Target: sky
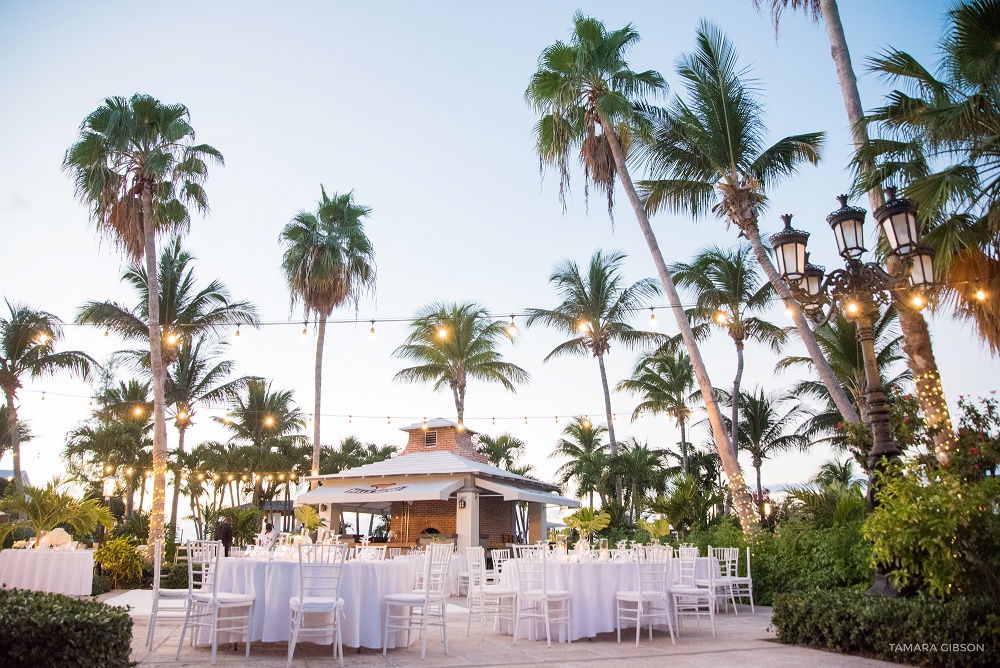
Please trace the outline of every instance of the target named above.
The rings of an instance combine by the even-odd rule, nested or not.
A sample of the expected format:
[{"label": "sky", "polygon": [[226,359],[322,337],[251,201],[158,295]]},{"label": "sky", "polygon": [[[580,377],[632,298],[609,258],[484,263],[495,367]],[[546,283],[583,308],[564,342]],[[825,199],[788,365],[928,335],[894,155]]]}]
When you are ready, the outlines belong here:
[{"label": "sky", "polygon": [[[770,138],[820,130],[828,133],[823,163],[806,168],[774,189],[760,223],[765,233],[779,229],[779,213],[795,213],[795,226],[811,232],[813,260],[832,268],[840,263],[825,218],[849,183],[850,134],[825,29],[799,14],[785,14],[779,34],[748,0],[688,2],[420,2],[346,3],[176,2],[165,5],[128,2],[16,2],[0,1],[0,220],[0,297],[53,312],[69,324],[84,301],[107,299],[132,306],[136,298],[120,280],[124,260],[114,247],[98,237],[60,164],[84,117],[108,96],[140,92],[189,107],[197,138],[223,152],[226,166],[212,166],[206,186],[212,212],[194,220],[183,246],[195,256],[200,280],[222,279],[234,298],[254,301],[265,321],[282,323],[228,337],[238,373],[267,377],[276,389],[291,389],[305,412],[311,411],[315,338],[302,335],[302,313],[292,312],[280,267],[279,231],[296,212],[313,209],[322,183],[329,193],[353,190],[357,201],[373,208],[366,227],[378,257],[377,295],[335,315],[328,332],[324,372],[323,443],[336,443],[351,433],[368,442],[405,445],[400,427],[427,417],[455,418],[451,394],[392,381],[404,363],[391,355],[406,336],[406,323],[379,322],[371,339],[371,319],[408,318],[430,301],[476,301],[500,317],[557,304],[548,276],[562,258],[584,264],[597,249],[628,253],[623,272],[630,282],[656,273],[626,199],[619,193],[612,223],[599,196],[586,203],[581,173],[574,174],[566,212],[559,204],[556,174],[541,175],[532,137],[535,114],[524,102],[524,90],[543,48],[568,35],[577,8],[615,28],[631,21],[643,39],[629,56],[634,69],[658,69],[678,94],[675,58],[693,48],[696,25],[705,18],[722,28],[736,46],[765,100]],[[517,318],[521,334],[501,352],[533,376],[516,394],[473,382],[468,389],[466,424],[481,433],[510,432],[527,443],[525,461],[549,479],[561,462],[547,457],[570,415],[602,416],[603,400],[596,360],[584,357],[542,361],[563,337]],[[931,65],[948,3],[926,0],[841,1],[840,9],[865,108],[878,107],[887,89],[864,69],[864,60],[890,44]],[[19,396],[19,410],[37,437],[24,448],[23,465],[34,483],[60,474],[65,434],[88,417],[91,387],[80,379],[29,380]],[[970,332],[943,313],[929,317],[938,362],[952,406],[960,394],[982,395],[993,389],[1000,366]],[[701,247],[736,243],[736,232],[719,221],[658,213],[651,221],[668,262],[689,260]],[[680,438],[672,421],[662,417],[629,424],[636,396],[612,394],[619,439],[635,436],[655,447],[673,446]],[[762,467],[765,487],[808,481],[832,453],[820,448],[777,456]],[[750,343],[743,385],[774,390],[789,386],[798,376],[775,371],[776,355]],[[737,362],[731,343],[720,332],[702,347],[714,385],[730,386]],[[67,325],[61,348],[84,350],[101,360],[124,343],[90,328]],[[209,418],[222,412],[201,409],[186,442],[227,438]],[[606,359],[611,383],[627,377],[638,352],[618,347]],[[666,309],[657,309],[660,331],[677,332]],[[691,440],[701,444],[707,433],[699,427]],[[771,320],[785,323],[783,311],[775,307]],[[785,353],[802,354],[797,341]]]}]

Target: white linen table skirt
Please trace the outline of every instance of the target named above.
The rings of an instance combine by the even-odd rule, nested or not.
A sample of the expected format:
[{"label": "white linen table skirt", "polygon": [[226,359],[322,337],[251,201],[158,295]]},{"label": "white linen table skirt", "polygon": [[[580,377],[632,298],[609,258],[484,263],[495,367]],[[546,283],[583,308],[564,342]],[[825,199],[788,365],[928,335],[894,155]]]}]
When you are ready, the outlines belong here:
[{"label": "white linen table skirt", "polygon": [[53,550],[15,549],[0,550],[0,585],[5,585],[11,588],[18,588],[76,596],[90,596],[92,592],[94,561],[93,550],[77,550],[65,552]]},{"label": "white linen table skirt", "polygon": [[[221,558],[218,571],[219,591],[252,594],[256,596],[250,619],[250,641],[280,642],[289,640],[291,611],[289,601],[299,590],[299,566],[297,561],[268,561],[234,558]],[[383,610],[382,601],[386,594],[411,591],[414,576],[412,563],[400,560],[371,562],[347,561],[344,565],[340,583],[340,596],[345,602],[343,613],[343,645],[350,647],[363,647],[377,649],[382,647]],[[405,645],[405,633],[389,635],[389,648]],[[204,628],[199,631],[198,643],[210,643],[209,630]]]},{"label": "white linen table skirt", "polygon": [[[546,564],[547,588],[553,590],[565,590],[571,593],[570,605],[571,617],[570,638],[574,640],[593,637],[600,633],[615,632],[616,592],[638,589],[638,574],[635,562],[619,562],[591,560],[578,562],[566,561],[551,561]],[[500,577],[500,587],[516,589],[515,568],[505,566]],[[696,563],[696,577],[707,577],[709,558],[699,558]],[[520,627],[518,637],[529,638],[530,622],[526,622]],[[564,631],[559,629],[559,642],[565,642]],[[674,560],[674,578],[676,582],[678,562]],[[512,628],[506,624],[501,629],[509,634]],[[539,637],[544,638],[544,627]],[[513,565],[517,562],[512,560],[509,564]],[[672,611],[673,603],[671,598],[670,605]]]}]

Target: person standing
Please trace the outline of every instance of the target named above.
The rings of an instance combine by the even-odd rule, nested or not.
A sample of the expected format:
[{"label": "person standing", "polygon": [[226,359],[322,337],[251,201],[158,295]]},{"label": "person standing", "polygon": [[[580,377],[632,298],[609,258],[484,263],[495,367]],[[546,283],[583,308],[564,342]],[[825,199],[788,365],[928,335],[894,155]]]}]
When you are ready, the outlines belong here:
[{"label": "person standing", "polygon": [[234,538],[233,529],[230,518],[226,517],[217,527],[216,532],[216,540],[221,541],[224,549],[224,556],[229,558]]}]

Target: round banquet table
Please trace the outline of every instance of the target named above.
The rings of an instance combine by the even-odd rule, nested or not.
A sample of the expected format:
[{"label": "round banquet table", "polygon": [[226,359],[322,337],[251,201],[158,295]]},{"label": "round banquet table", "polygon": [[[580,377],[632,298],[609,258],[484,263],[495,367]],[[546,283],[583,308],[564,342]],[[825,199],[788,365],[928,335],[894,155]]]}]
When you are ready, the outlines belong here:
[{"label": "round banquet table", "polygon": [[[219,591],[254,594],[256,598],[250,617],[250,640],[267,642],[288,641],[290,634],[290,599],[299,592],[299,566],[297,561],[269,561],[234,558],[221,558],[218,571]],[[350,647],[363,647],[377,649],[382,648],[382,599],[387,594],[411,591],[414,577],[413,564],[404,560],[370,562],[346,561],[341,576],[339,596],[345,600],[342,619],[343,645]],[[389,635],[389,648],[405,645],[405,633]],[[211,643],[209,629],[202,628],[198,638],[198,643]],[[220,634],[221,642],[226,634]]]},{"label": "round banquet table", "polygon": [[[466,554],[455,554],[451,558],[446,579],[446,592],[451,596],[457,596],[462,595],[461,588],[460,574],[468,571],[468,560]],[[415,575],[422,573],[425,566],[424,555],[404,555],[406,556],[395,557],[395,561],[405,560],[411,562],[414,566],[414,571]]]},{"label": "round banquet table", "polygon": [[93,550],[77,550],[64,552],[50,549],[37,550],[33,549],[7,549],[0,552],[0,584],[13,588],[18,588],[76,596],[90,596],[92,592],[94,563]]},{"label": "round banquet table", "polygon": [[[600,633],[614,632],[616,628],[616,595],[618,591],[636,590],[638,586],[638,574],[635,562],[623,562],[589,560],[585,561],[549,561],[546,565],[547,588],[554,590],[565,590],[571,592],[570,607],[571,621],[570,636],[572,640],[593,637]],[[500,578],[500,587],[516,589],[515,567],[508,567],[506,563]],[[696,561],[696,577],[708,577],[709,558],[701,557]],[[530,623],[521,624],[518,637],[529,637]],[[564,629],[560,628],[558,634],[560,643],[566,641]],[[674,580],[677,580],[678,560],[673,560]],[[508,633],[512,632],[510,625],[504,624],[502,630]],[[517,560],[511,560],[508,564],[515,566]],[[670,599],[671,611],[674,602]],[[541,632],[544,639],[544,628]]]}]

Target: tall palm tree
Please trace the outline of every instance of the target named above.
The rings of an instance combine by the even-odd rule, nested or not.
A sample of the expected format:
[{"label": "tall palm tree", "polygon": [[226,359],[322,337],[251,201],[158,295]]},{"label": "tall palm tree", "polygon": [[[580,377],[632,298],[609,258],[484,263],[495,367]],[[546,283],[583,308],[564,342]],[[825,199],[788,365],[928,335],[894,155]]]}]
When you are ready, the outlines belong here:
[{"label": "tall palm tree", "polygon": [[177,466],[174,471],[174,489],[170,516],[176,527],[179,519],[177,515],[181,488],[181,466],[185,453],[185,436],[188,428],[192,425],[199,405],[212,406],[222,405],[245,389],[253,377],[245,376],[232,380],[228,380],[235,367],[234,360],[220,359],[226,344],[208,340],[202,337],[195,338],[185,337],[176,347],[176,356],[166,379],[166,402],[170,409],[170,416],[178,433],[178,443],[176,460]]},{"label": "tall palm tree", "polygon": [[20,459],[21,429],[17,406],[17,394],[26,379],[37,379],[63,373],[89,378],[92,364],[97,364],[88,354],[78,351],[56,351],[55,346],[63,337],[61,321],[50,313],[4,300],[9,314],[0,317],[0,388],[6,401],[7,431],[12,456],[14,484],[19,494],[24,488]]},{"label": "tall palm tree", "polygon": [[757,261],[775,290],[790,310],[797,330],[830,393],[847,421],[857,422],[858,417],[825,360],[801,308],[777,272],[759,234],[758,215],[766,201],[766,191],[804,164],[818,164],[824,133],[809,133],[785,137],[767,147],[762,104],[753,88],[743,79],[744,70],[739,69],[737,52],[720,30],[704,21],[698,26],[696,52],[679,57],[677,68],[688,94],[688,100],[675,99],[669,108],[655,115],[656,126],[645,156],[656,179],[640,183],[647,209],[653,212],[668,209],[699,216],[709,209],[738,227],[751,244]]},{"label": "tall palm tree", "polygon": [[148,333],[154,394],[153,505],[150,521],[150,541],[164,538],[164,509],[167,444],[164,396],[165,370],[162,358],[162,337],[159,307],[160,293],[156,270],[156,233],[173,228],[185,229],[190,223],[188,205],[200,212],[208,212],[208,202],[203,186],[208,174],[206,161],[224,162],[221,153],[209,145],[195,143],[195,133],[189,122],[189,111],[183,104],[165,104],[148,95],[136,94],[130,98],[112,97],[85,118],[80,127],[78,141],[67,150],[62,166],[73,178],[76,195],[90,210],[90,217],[101,233],[105,234],[134,261],[144,258],[148,277]]},{"label": "tall palm tree", "polygon": [[587,494],[589,501],[589,508],[594,509],[594,492],[600,494],[602,505],[604,504],[604,481],[609,463],[608,454],[608,445],[603,442],[603,436],[609,432],[606,426],[592,423],[584,416],[576,416],[563,430],[563,437],[558,442],[548,458],[568,458],[567,462],[560,466],[556,473],[562,486],[566,488],[573,481],[577,482],[576,495],[581,498]]},{"label": "tall palm tree", "polygon": [[842,461],[834,460],[823,463],[813,481],[819,485],[828,487],[836,485],[840,485],[847,489],[855,489],[860,490],[864,483],[862,479],[857,477],[853,461],[849,458]]},{"label": "tall palm tree", "polygon": [[[793,449],[804,449],[810,445],[809,438],[799,431],[802,422],[811,415],[809,409],[798,401],[795,394],[788,392],[778,392],[767,394],[762,387],[758,386],[752,392],[742,391],[739,397],[741,408],[740,449],[751,454],[753,467],[756,471],[757,498],[763,498],[763,491],[761,481],[761,468],[764,460],[770,458],[775,454]],[[731,395],[727,402],[732,403]]]},{"label": "tall palm tree", "polygon": [[[642,279],[630,285],[626,285],[620,269],[627,256],[617,252],[608,253],[598,250],[592,257],[584,273],[574,261],[564,260],[557,265],[549,280],[555,287],[561,303],[553,309],[528,308],[528,326],[540,322],[573,337],[554,348],[545,358],[545,362],[559,356],[588,354],[597,359],[604,398],[611,456],[617,454],[618,448],[614,427],[609,387],[604,359],[614,342],[632,348],[642,344],[660,342],[664,336],[656,333],[639,331],[627,323],[649,298],[660,293],[653,279]],[[616,498],[622,502],[621,480],[616,482]]]},{"label": "tall palm tree", "polygon": [[466,390],[469,379],[499,384],[509,391],[516,392],[515,385],[528,382],[531,375],[519,366],[504,361],[497,349],[501,340],[510,336],[503,322],[492,319],[485,307],[472,303],[433,303],[420,310],[411,326],[411,331],[404,344],[394,350],[393,355],[398,358],[419,362],[418,366],[409,367],[398,372],[393,379],[404,382],[432,382],[434,390],[447,386],[453,394],[459,425],[464,423]]},{"label": "tall palm tree", "polygon": [[633,392],[641,395],[642,399],[633,412],[632,421],[647,413],[651,415],[664,414],[673,418],[680,431],[681,440],[680,445],[682,470],[686,475],[689,471],[687,431],[687,425],[693,412],[692,408],[695,379],[690,359],[684,351],[672,353],[662,349],[641,356],[635,366],[631,377],[618,383],[615,389]]},{"label": "tall palm tree", "polygon": [[[777,353],[787,339],[787,331],[761,317],[752,315],[769,309],[774,292],[772,284],[761,280],[754,262],[750,257],[752,250],[748,245],[740,244],[727,251],[716,246],[701,250],[690,263],[674,263],[669,268],[677,285],[694,292],[696,303],[688,314],[694,323],[705,324],[714,323],[722,328],[733,341],[737,354],[737,367],[733,383],[732,396],[739,396],[744,366],[744,348],[746,340],[765,344]],[[739,441],[739,402],[732,405],[730,440],[736,445]]]},{"label": "tall palm tree", "polygon": [[[769,5],[776,32],[784,8],[801,9],[815,22],[822,19],[826,29],[855,148],[858,153],[856,166],[868,183],[867,189],[872,212],[885,203],[879,183],[874,178],[875,162],[866,156],[864,148],[869,142],[866,120],[848,47],[836,0],[752,0],[756,6]],[[909,366],[918,386],[917,397],[929,425],[941,428],[934,437],[937,449],[944,455],[954,440],[949,409],[940,382],[940,375],[932,347],[928,325],[921,311],[913,309],[907,291],[896,291],[893,296],[904,338],[904,348]]]},{"label": "tall palm tree", "polygon": [[[10,430],[11,426],[11,410],[5,405],[0,405],[0,458],[12,447],[12,442]],[[18,438],[20,444],[34,439],[34,435],[27,421],[23,420],[19,420],[18,425]]]},{"label": "tall palm tree", "polygon": [[475,445],[477,451],[487,457],[490,464],[510,471],[517,466],[517,462],[524,453],[526,446],[525,442],[506,432],[494,436],[483,434],[478,434]]},{"label": "tall palm tree", "polygon": [[569,179],[571,157],[576,153],[584,166],[585,183],[595,185],[607,194],[610,213],[616,175],[627,195],[669,301],[700,387],[705,397],[713,433],[735,495],[741,523],[746,531],[755,532],[756,517],[738,462],[732,455],[719,410],[711,395],[712,384],[687,317],[628,169],[626,153],[634,139],[643,139],[646,124],[639,110],[653,97],[667,90],[663,77],[655,71],[633,72],[626,59],[627,52],[640,40],[637,31],[630,25],[609,32],[600,21],[578,13],[573,16],[574,28],[569,42],[557,41],[543,51],[526,92],[526,99],[541,116],[535,127],[536,147],[541,164],[554,166],[560,174],[560,197],[563,198]]},{"label": "tall palm tree", "polygon": [[301,211],[282,230],[279,239],[285,248],[281,265],[290,291],[292,308],[301,303],[306,319],[313,315],[317,316],[317,338],[314,374],[314,390],[312,473],[317,473],[320,465],[323,357],[327,319],[335,309],[350,304],[356,307],[361,297],[375,289],[376,270],[374,249],[364,229],[363,219],[371,213],[371,209],[354,201],[353,191],[330,198],[321,184],[321,198],[314,213]]},{"label": "tall palm tree", "polygon": [[[305,424],[300,410],[294,406],[292,390],[271,390],[270,384],[260,379],[253,379],[246,383],[246,390],[230,396],[228,416],[212,418],[231,432],[230,443],[245,445],[249,463],[249,472],[272,471],[278,470],[271,465],[273,452],[279,445],[278,440],[295,435]],[[264,491],[263,478],[259,475],[254,475],[253,505],[260,503]]]},{"label": "tall palm tree", "polygon": [[[250,302],[232,300],[225,285],[218,279],[213,280],[206,286],[199,289],[193,266],[195,258],[182,248],[180,236],[173,236],[162,250],[157,265],[157,282],[160,287],[158,308],[160,324],[165,331],[162,340],[160,356],[166,373],[176,361],[183,343],[212,334],[235,325],[259,326],[259,317],[256,307]],[[133,307],[111,302],[88,301],[79,309],[76,319],[78,323],[95,325],[114,332],[128,341],[142,341],[148,337],[149,299],[148,273],[139,262],[134,262],[123,274],[122,279],[134,289],[136,301]],[[136,359],[143,368],[149,368],[149,352],[129,351],[127,355]]]}]

